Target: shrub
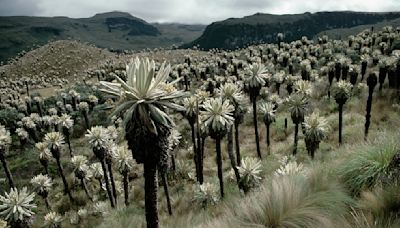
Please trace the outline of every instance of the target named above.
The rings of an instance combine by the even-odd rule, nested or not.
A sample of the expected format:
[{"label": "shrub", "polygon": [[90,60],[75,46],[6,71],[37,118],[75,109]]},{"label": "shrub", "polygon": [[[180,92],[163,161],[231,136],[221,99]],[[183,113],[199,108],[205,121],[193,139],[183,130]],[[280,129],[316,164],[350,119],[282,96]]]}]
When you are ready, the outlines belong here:
[{"label": "shrub", "polygon": [[204,183],[201,185],[199,185],[195,188],[193,200],[198,203],[203,207],[207,207],[207,206],[216,204],[219,200],[219,193],[218,188],[215,184],[209,183]]},{"label": "shrub", "polygon": [[12,108],[7,108],[9,109],[4,109],[0,110],[0,124],[3,125],[12,132],[14,132],[16,128],[16,124],[18,120],[18,112],[16,109]]}]

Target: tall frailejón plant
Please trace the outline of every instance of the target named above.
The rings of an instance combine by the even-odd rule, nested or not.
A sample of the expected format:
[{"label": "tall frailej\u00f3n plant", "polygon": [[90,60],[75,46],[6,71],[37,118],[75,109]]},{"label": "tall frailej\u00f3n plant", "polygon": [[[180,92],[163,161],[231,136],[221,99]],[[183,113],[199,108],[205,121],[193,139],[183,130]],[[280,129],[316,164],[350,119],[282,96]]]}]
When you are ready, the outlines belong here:
[{"label": "tall frailej\u00f3n plant", "polygon": [[270,126],[275,120],[275,112],[274,105],[271,103],[262,103],[258,106],[260,107],[260,111],[263,115],[264,125],[265,123],[266,129],[266,142],[269,149],[270,147]]},{"label": "tall frailej\u00f3n plant", "polygon": [[372,101],[374,89],[376,86],[378,82],[378,79],[375,73],[371,73],[367,78],[368,94],[367,104],[366,109],[366,114],[365,119],[366,117],[364,136],[365,140],[367,139],[369,127],[370,125],[371,112],[372,106]]},{"label": "tall frailej\u00f3n plant", "polygon": [[320,142],[326,138],[329,130],[329,126],[325,118],[321,117],[318,112],[315,112],[310,115],[305,117],[305,119],[303,124],[305,128],[305,131],[304,138],[307,150],[312,159],[314,159],[314,155],[316,150],[318,149]]},{"label": "tall frailej\u00f3n plant", "polygon": [[250,96],[250,101],[252,102],[253,112],[253,121],[255,133],[257,153],[259,158],[261,159],[262,157],[260,149],[259,141],[259,137],[257,121],[257,104],[256,106],[257,99],[260,94],[260,91],[262,87],[266,84],[267,76],[268,69],[263,64],[259,63],[254,63],[251,65],[249,65],[249,68],[245,75],[244,81],[245,83],[246,88]]},{"label": "tall frailej\u00f3n plant", "polygon": [[90,193],[86,183],[86,178],[88,178],[88,170],[89,172],[88,160],[85,156],[81,155],[77,155],[71,158],[71,163],[73,164],[74,168],[74,173],[76,177],[80,180],[81,185],[84,190],[87,197],[92,201],[93,199]]},{"label": "tall frailej\u00f3n plant", "polygon": [[63,134],[65,137],[69,150],[71,158],[72,158],[72,150],[70,140],[70,136],[72,128],[73,128],[74,122],[70,115],[66,114],[62,114],[59,118],[59,120],[58,122],[61,127]]},{"label": "tall frailej\u00f3n plant", "polygon": [[127,150],[129,149],[123,146],[121,146],[114,150],[114,153],[113,157],[117,165],[119,171],[123,177],[124,193],[124,197],[125,205],[128,206],[129,204],[129,180],[128,176],[130,171],[133,167],[133,160],[131,151]]},{"label": "tall frailej\u00f3n plant", "polygon": [[137,58],[129,63],[126,68],[127,76],[126,82],[116,76],[117,83],[101,82],[103,87],[102,91],[120,98],[119,105],[115,110],[112,115],[122,115],[125,131],[125,137],[128,142],[128,146],[132,151],[132,155],[137,163],[143,163],[144,167],[145,187],[145,210],[147,227],[154,228],[159,226],[157,203],[157,167],[166,167],[168,159],[168,152],[169,144],[168,139],[171,129],[174,125],[172,118],[166,113],[167,109],[183,111],[183,107],[175,103],[176,99],[185,96],[183,92],[175,89],[174,84],[180,80],[180,79],[167,83],[171,67],[163,63],[157,73],[155,71],[155,62],[147,59],[141,59]]},{"label": "tall frailej\u00f3n plant", "polygon": [[308,110],[308,100],[307,96],[297,93],[293,93],[287,100],[287,106],[290,113],[294,125],[295,123],[294,141],[293,154],[294,156],[297,152],[298,134],[299,129],[299,125],[304,121],[304,117],[306,113]]},{"label": "tall frailej\u00f3n plant", "polygon": [[45,173],[46,174],[48,175],[49,174],[48,167],[49,160],[51,159],[51,155],[52,156],[50,151],[46,144],[47,143],[41,142],[37,143],[36,142],[35,147],[36,149],[39,154],[39,160],[44,169]]},{"label": "tall frailej\u00f3n plant", "polygon": [[9,183],[10,188],[14,188],[14,183],[12,175],[8,167],[8,165],[6,159],[5,160],[6,152],[7,150],[12,141],[10,134],[10,133],[4,126],[0,125],[0,160],[4,169],[6,175]]},{"label": "tall frailej\u00f3n plant", "polygon": [[343,107],[344,105],[350,97],[351,95],[352,85],[348,82],[341,80],[333,86],[332,90],[333,96],[335,100],[338,105],[339,111],[339,144],[342,144],[342,129],[343,111]]},{"label": "tall frailej\u00f3n plant", "polygon": [[32,178],[30,182],[39,196],[40,196],[44,199],[46,206],[48,210],[51,210],[50,205],[48,199],[48,194],[52,187],[52,179],[46,175],[40,174]]},{"label": "tall frailej\u00f3n plant", "polygon": [[225,197],[224,196],[224,189],[222,167],[222,163],[221,140],[226,134],[228,130],[234,122],[233,114],[234,108],[230,103],[228,99],[224,101],[220,98],[212,98],[205,101],[202,107],[206,110],[202,112],[202,120],[205,124],[209,131],[209,135],[215,140],[216,145],[217,161],[218,175],[220,186],[220,190],[221,198]]},{"label": "tall frailej\u00f3n plant", "polygon": [[107,173],[107,168],[105,159],[108,152],[109,141],[110,139],[108,134],[107,136],[107,132],[106,129],[100,126],[96,126],[86,131],[88,132],[85,136],[87,137],[89,142],[96,157],[100,162],[103,172],[104,179],[107,192],[111,207],[115,207],[115,199],[111,190],[108,172]]},{"label": "tall frailej\u00f3n plant", "polygon": [[64,143],[64,137],[61,133],[57,132],[50,132],[45,135],[44,141],[48,147],[53,157],[56,161],[58,169],[59,175],[61,176],[64,187],[64,191],[66,195],[67,193],[71,201],[73,201],[73,198],[69,188],[68,183],[65,176],[63,167],[61,163],[61,148]]},{"label": "tall frailej\u00f3n plant", "polygon": [[[238,110],[243,103],[244,98],[241,90],[238,85],[231,83],[225,83],[218,91],[219,96],[224,100],[229,100],[234,107],[235,108],[233,116],[235,120],[234,121],[236,124],[236,118],[244,118],[235,115],[241,112]],[[233,149],[233,124],[228,129],[227,135],[228,143],[228,153],[230,160],[232,168],[234,171],[237,181],[239,189],[240,187],[240,175],[237,166],[241,165],[240,164],[240,155],[239,146],[236,147],[236,154],[239,158],[235,159],[235,155]],[[236,145],[239,145],[238,132],[237,132],[235,140],[236,140]]]},{"label": "tall frailej\u00f3n plant", "polygon": [[184,114],[184,115],[188,121],[191,129],[191,135],[193,147],[193,157],[195,166],[196,174],[197,181],[201,183],[202,181],[202,175],[200,172],[199,156],[198,151],[198,146],[200,145],[196,145],[196,131],[195,126],[198,115],[197,111],[196,110],[197,99],[194,95],[190,97],[186,98],[183,99],[183,105],[185,109]]}]

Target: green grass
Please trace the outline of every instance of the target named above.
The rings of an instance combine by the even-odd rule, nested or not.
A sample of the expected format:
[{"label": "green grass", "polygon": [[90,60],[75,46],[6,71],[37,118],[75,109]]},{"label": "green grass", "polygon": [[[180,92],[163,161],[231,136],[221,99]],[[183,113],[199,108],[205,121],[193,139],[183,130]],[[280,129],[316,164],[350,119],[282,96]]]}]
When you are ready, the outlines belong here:
[{"label": "green grass", "polygon": [[354,151],[352,156],[349,157],[347,162],[342,165],[339,169],[339,174],[342,177],[343,181],[353,194],[358,195],[362,190],[371,188],[379,184],[383,177],[387,175],[387,168],[393,157],[399,150],[398,134],[392,135],[388,133],[382,133],[382,135],[376,140],[361,147]]},{"label": "green grass", "polygon": [[216,219],[209,224],[208,227],[336,227],[338,224],[338,219],[342,218],[352,200],[341,187],[338,183],[331,179],[329,181],[324,177],[325,173],[320,172],[307,177],[300,174],[291,176],[275,177],[264,185],[258,192],[228,209],[226,214],[223,219]]}]

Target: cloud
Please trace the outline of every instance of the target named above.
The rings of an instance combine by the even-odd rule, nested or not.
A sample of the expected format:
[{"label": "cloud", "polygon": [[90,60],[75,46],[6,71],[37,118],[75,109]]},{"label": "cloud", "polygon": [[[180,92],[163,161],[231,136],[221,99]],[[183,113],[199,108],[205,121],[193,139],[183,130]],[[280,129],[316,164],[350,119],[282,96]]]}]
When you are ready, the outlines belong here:
[{"label": "cloud", "polygon": [[34,13],[39,11],[37,4],[37,1],[33,0],[0,0],[0,16],[11,16],[30,15],[34,15],[36,14]]},{"label": "cloud", "polygon": [[117,10],[126,12],[150,22],[166,22],[197,23],[208,24],[214,21],[223,20],[230,17],[241,17],[259,12],[279,14],[324,11],[342,10],[365,11],[400,11],[400,0],[394,0],[369,1],[361,0],[338,0],[334,1],[318,0],[305,0],[301,1],[295,0],[205,0],[0,0],[0,15],[23,15],[50,16],[89,17],[97,13]]}]

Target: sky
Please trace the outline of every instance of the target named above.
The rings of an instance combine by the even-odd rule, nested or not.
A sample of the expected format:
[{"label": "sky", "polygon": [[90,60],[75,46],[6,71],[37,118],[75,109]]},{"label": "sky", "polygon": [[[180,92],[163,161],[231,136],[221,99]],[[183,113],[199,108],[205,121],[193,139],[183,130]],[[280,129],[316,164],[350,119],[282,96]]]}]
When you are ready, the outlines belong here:
[{"label": "sky", "polygon": [[400,11],[400,0],[296,0],[0,0],[0,16],[66,16],[76,18],[90,17],[97,13],[116,11],[128,12],[134,16],[141,18],[149,22],[173,22],[191,24],[207,24],[232,17],[241,17],[254,14],[258,12],[276,14],[286,14],[310,12],[345,10],[375,12],[396,11]]}]

